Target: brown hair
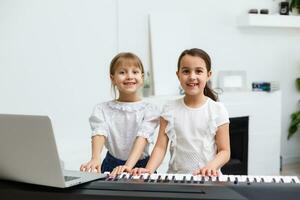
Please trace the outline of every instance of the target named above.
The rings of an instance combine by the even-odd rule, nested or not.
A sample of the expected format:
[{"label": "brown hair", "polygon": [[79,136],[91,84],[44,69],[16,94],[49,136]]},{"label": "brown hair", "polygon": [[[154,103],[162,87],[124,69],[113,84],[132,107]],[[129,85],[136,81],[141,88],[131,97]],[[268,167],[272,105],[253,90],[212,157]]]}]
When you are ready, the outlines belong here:
[{"label": "brown hair", "polygon": [[[180,64],[182,59],[185,55],[196,56],[201,58],[205,61],[207,72],[210,72],[211,70],[211,61],[210,57],[204,50],[196,48],[191,48],[193,49],[189,49],[185,50],[180,54],[177,65],[177,70],[178,72],[180,68]],[[211,88],[209,83],[206,83],[204,90],[204,95],[210,97],[212,100],[217,101],[218,99],[217,93]]]},{"label": "brown hair", "polygon": [[[114,75],[117,68],[122,65],[129,65],[138,67],[141,71],[143,75],[144,73],[144,68],[142,63],[138,56],[130,52],[122,52],[118,54],[112,59],[112,60],[110,64],[110,75]],[[114,92],[116,98],[116,91],[112,83],[112,88]]]}]

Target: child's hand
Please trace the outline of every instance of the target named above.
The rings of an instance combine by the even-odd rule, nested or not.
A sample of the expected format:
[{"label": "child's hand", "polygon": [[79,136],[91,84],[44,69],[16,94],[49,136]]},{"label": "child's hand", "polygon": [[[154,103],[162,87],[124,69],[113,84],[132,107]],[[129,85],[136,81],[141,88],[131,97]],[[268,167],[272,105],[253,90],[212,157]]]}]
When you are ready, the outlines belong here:
[{"label": "child's hand", "polygon": [[151,174],[151,171],[149,169],[145,168],[134,168],[131,172],[132,175],[135,176],[140,176],[142,174],[147,173]]},{"label": "child's hand", "polygon": [[120,165],[120,166],[114,168],[112,172],[110,173],[110,177],[114,177],[121,174],[121,173],[126,172],[131,173],[132,168],[128,166],[124,165]]},{"label": "child's hand", "polygon": [[100,163],[100,159],[91,159],[90,161],[86,163],[81,165],[80,167],[80,171],[89,172],[96,172],[100,173],[101,164]]},{"label": "child's hand", "polygon": [[208,165],[204,167],[196,170],[193,173],[193,175],[210,176],[219,176],[219,173],[217,168],[213,166]]}]

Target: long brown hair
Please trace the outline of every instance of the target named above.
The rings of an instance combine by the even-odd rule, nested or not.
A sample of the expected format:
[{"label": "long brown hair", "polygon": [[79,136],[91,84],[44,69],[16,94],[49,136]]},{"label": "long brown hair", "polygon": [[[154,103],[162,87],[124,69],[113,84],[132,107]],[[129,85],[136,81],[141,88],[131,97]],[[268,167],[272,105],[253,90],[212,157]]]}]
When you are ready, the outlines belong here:
[{"label": "long brown hair", "polygon": [[[141,71],[143,75],[144,73],[144,68],[142,63],[139,57],[136,55],[130,52],[122,52],[118,54],[112,59],[112,60],[110,64],[110,74],[111,76],[114,75],[117,68],[122,65],[129,65],[138,67]],[[116,90],[113,84],[111,85],[114,92],[115,97],[116,99]]]},{"label": "long brown hair", "polygon": [[[211,61],[210,57],[204,50],[196,48],[191,48],[193,49],[187,49],[182,52],[179,57],[177,65],[177,69],[178,73],[180,69],[180,64],[182,59],[185,55],[196,56],[201,58],[205,61],[207,72],[210,72],[211,70]],[[210,82],[206,83],[204,90],[204,95],[210,97],[212,100],[217,101],[218,99],[217,93],[211,88],[209,83]]]}]

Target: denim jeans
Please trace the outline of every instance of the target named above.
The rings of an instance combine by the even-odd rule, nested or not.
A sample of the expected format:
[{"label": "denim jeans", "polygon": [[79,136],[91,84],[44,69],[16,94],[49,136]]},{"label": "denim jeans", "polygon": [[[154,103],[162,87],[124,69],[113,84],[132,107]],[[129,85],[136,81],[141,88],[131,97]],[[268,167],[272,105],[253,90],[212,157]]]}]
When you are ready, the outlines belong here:
[{"label": "denim jeans", "polygon": [[[106,156],[103,161],[101,167],[101,173],[107,172],[111,172],[114,168],[120,165],[125,165],[126,161],[125,160],[121,160],[114,157],[108,152],[107,152]],[[143,168],[146,167],[147,163],[149,159],[149,156],[147,156],[147,157],[138,161],[134,167],[139,167]]]}]

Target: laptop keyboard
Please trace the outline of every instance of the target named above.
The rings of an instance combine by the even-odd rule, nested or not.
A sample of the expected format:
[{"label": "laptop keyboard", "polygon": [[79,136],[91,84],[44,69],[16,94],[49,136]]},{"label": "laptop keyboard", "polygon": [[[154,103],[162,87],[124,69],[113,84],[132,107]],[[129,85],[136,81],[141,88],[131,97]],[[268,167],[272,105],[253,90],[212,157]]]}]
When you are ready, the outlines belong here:
[{"label": "laptop keyboard", "polygon": [[81,177],[68,176],[64,176],[64,180],[67,181],[68,181],[74,180],[79,178]]}]

